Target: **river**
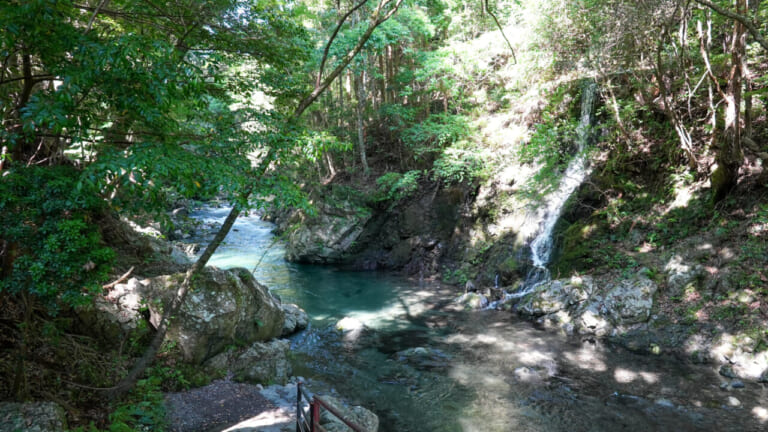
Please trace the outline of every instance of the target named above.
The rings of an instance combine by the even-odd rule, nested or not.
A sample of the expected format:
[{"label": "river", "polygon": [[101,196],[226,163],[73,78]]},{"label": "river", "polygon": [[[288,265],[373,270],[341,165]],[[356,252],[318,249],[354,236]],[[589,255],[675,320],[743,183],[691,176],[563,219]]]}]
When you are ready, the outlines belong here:
[{"label": "river", "polygon": [[[746,382],[744,388],[722,389],[721,384],[730,381],[718,375],[713,366],[690,365],[665,356],[639,355],[587,338],[542,329],[507,312],[492,310],[468,313],[452,302],[458,290],[432,281],[416,281],[381,273],[347,272],[328,267],[296,265],[285,261],[283,244],[272,235],[272,225],[253,215],[240,218],[209,264],[221,267],[246,267],[286,303],[296,303],[309,312],[311,327],[292,338],[294,374],[309,379],[313,392],[338,393],[351,402],[365,406],[379,415],[383,431],[768,431],[768,392],[764,385]],[[192,216],[207,222],[223,221],[229,208],[204,208]],[[341,333],[334,324],[347,316],[365,323],[367,330]]]}]

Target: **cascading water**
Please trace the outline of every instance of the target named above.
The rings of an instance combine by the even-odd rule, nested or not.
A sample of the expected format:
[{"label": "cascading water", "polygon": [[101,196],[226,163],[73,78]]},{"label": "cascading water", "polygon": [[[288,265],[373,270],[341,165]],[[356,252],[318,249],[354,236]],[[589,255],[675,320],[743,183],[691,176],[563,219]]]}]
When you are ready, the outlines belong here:
[{"label": "cascading water", "polygon": [[567,200],[589,173],[586,149],[589,138],[597,87],[595,82],[590,80],[584,85],[581,102],[581,116],[577,131],[577,141],[578,149],[576,154],[564,173],[557,190],[547,196],[544,204],[540,209],[539,214],[541,218],[540,228],[534,238],[530,243],[531,259],[533,267],[528,273],[522,285],[516,292],[506,293],[503,299],[490,304],[488,308],[494,308],[509,300],[522,297],[530,293],[538,286],[550,280],[550,273],[546,266],[550,262],[553,246],[553,231]]}]

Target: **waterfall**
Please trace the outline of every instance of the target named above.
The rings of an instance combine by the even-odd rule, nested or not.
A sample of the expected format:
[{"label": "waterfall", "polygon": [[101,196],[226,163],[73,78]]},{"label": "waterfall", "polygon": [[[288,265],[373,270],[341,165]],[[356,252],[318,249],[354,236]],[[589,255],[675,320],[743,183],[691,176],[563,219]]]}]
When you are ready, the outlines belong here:
[{"label": "waterfall", "polygon": [[531,292],[538,286],[549,281],[551,277],[547,266],[550,260],[553,248],[553,239],[552,235],[556,224],[568,199],[584,180],[589,173],[586,149],[589,139],[597,87],[595,82],[590,80],[583,87],[581,102],[581,115],[579,124],[577,128],[577,140],[578,150],[565,171],[557,189],[545,197],[545,201],[540,210],[541,221],[536,236],[529,242],[533,267],[528,273],[524,282],[516,292],[506,293],[503,299],[490,304],[488,308],[495,308],[500,304],[512,299],[523,297]]}]

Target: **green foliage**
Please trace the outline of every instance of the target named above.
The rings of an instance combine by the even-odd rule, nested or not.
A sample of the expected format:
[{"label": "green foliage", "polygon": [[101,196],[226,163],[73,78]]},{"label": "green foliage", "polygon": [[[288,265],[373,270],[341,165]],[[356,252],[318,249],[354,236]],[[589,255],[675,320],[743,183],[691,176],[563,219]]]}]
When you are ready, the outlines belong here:
[{"label": "green foliage", "polygon": [[431,115],[423,121],[413,125],[403,131],[401,137],[405,145],[412,153],[415,160],[420,160],[440,152],[443,149],[467,137],[470,130],[468,120],[465,116],[441,113]]},{"label": "green foliage", "polygon": [[421,172],[417,171],[409,171],[403,174],[394,172],[387,173],[378,178],[376,181],[378,188],[375,198],[376,201],[391,201],[393,204],[411,196],[418,188],[418,181],[421,176]]},{"label": "green foliage", "polygon": [[111,424],[108,430],[110,432],[162,431],[165,429],[165,414],[164,395],[161,389],[162,377],[151,373],[147,379],[139,380],[135,388],[124,401],[118,404],[109,418]]},{"label": "green foliage", "polygon": [[478,151],[467,150],[455,147],[452,147],[444,151],[433,164],[433,174],[434,178],[448,185],[472,181],[484,178],[487,174],[485,164]]},{"label": "green foliage", "polygon": [[98,228],[94,220],[104,209],[104,204],[92,188],[81,182],[77,170],[65,166],[46,168],[34,167],[13,169],[0,183],[0,224],[3,228],[2,239],[9,251],[6,272],[0,282],[0,291],[15,294],[28,291],[55,313],[61,304],[70,306],[81,305],[90,301],[90,295],[100,291],[101,284],[106,278],[115,254],[102,244]]}]

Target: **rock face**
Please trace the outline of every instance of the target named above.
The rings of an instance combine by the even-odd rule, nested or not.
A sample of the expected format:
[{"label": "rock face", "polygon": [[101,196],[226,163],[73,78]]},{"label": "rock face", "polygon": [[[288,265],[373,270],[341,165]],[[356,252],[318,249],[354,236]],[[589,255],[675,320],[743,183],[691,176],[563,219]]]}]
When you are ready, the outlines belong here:
[{"label": "rock face", "polygon": [[56,404],[51,402],[20,403],[0,402],[0,431],[7,431],[12,432],[16,431],[35,432],[62,432],[67,429],[66,417],[63,408]]},{"label": "rock face", "polygon": [[[299,262],[333,264],[344,264],[364,270],[385,269],[405,270],[409,274],[419,274],[428,275],[436,273],[445,254],[450,252],[454,237],[463,237],[456,234],[469,203],[474,195],[474,188],[456,187],[440,187],[436,184],[424,187],[419,193],[396,202],[374,203],[330,191],[323,191],[328,196],[316,198],[318,215],[310,218],[298,213],[287,215],[273,215],[281,230],[289,231],[292,225],[300,225],[297,229],[289,234],[286,254],[287,260]],[[462,247],[457,246],[454,251],[457,255]]]},{"label": "rock face", "polygon": [[[378,431],[379,421],[378,417],[372,412],[360,406],[349,406],[338,399],[330,396],[322,396],[321,399],[330,405],[343,416],[369,432],[374,432]],[[342,432],[353,431],[343,423],[338,418],[332,415],[327,410],[321,410],[321,419],[320,423],[328,432]]]},{"label": "rock face", "polygon": [[342,262],[347,255],[350,249],[356,242],[364,230],[364,226],[371,216],[370,211],[364,211],[347,200],[332,206],[323,206],[318,209],[318,216],[308,219],[296,230],[292,232],[288,238],[286,257],[289,261],[323,264]]},{"label": "rock face", "polygon": [[[272,339],[282,334],[285,322],[285,313],[278,300],[271,295],[266,287],[260,285],[246,269],[221,270],[216,268],[205,268],[195,281],[180,311],[172,322],[167,334],[168,339],[177,343],[185,361],[198,364],[222,351],[228,346]],[[81,319],[89,332],[97,334],[106,340],[120,340],[133,334],[143,319],[142,309],[149,308],[149,322],[154,326],[159,325],[164,308],[175,295],[178,286],[184,278],[184,273],[141,280],[133,278],[123,284],[119,284],[104,297],[99,299],[92,308],[88,308],[81,313]]]}]

